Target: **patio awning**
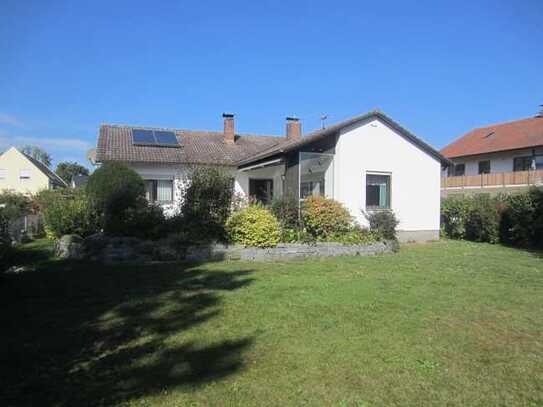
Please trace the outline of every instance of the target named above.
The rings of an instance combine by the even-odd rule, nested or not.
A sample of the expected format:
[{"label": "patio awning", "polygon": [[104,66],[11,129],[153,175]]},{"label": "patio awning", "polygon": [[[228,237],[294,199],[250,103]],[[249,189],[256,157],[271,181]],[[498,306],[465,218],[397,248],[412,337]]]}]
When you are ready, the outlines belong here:
[{"label": "patio awning", "polygon": [[243,172],[260,168],[268,167],[282,164],[285,160],[282,158],[278,158],[272,160],[260,162],[260,163],[249,166],[244,168],[241,168],[238,170]]}]

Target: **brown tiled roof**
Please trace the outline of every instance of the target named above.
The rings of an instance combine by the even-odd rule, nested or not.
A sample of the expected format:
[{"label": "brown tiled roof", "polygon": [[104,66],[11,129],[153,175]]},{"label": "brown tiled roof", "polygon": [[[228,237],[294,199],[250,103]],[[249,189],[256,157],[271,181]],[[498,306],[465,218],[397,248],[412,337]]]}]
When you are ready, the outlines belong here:
[{"label": "brown tiled roof", "polygon": [[224,136],[222,132],[180,130],[172,129],[152,129],[174,131],[181,147],[168,147],[133,145],[132,140],[132,129],[150,129],[149,128],[113,125],[101,125],[97,148],[97,162],[112,160],[135,162],[207,164],[226,165],[233,165],[239,161],[285,142],[285,137],[271,136],[243,135],[236,135],[235,143],[224,143]]},{"label": "brown tiled roof", "polygon": [[441,153],[447,157],[450,158],[474,155],[495,152],[534,147],[543,145],[543,118],[535,117],[501,124],[497,124],[475,129],[469,132],[462,137],[456,140],[442,149]]},{"label": "brown tiled roof", "polygon": [[326,128],[311,133],[297,140],[286,141],[276,146],[274,146],[254,156],[249,157],[239,162],[238,165],[243,166],[271,157],[284,153],[298,149],[322,138],[337,134],[342,129],[360,122],[374,117],[378,118],[401,134],[424,151],[433,156],[445,164],[449,164],[449,160],[432,147],[413,134],[379,110],[375,110],[364,114],[359,115]]}]

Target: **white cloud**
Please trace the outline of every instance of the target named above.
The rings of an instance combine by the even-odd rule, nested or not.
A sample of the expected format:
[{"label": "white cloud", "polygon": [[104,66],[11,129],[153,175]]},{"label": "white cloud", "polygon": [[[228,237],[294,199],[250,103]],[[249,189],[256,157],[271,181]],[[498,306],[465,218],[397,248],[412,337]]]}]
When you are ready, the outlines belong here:
[{"label": "white cloud", "polygon": [[4,148],[7,147],[14,146],[18,147],[27,144],[36,145],[47,150],[68,151],[76,151],[85,152],[94,146],[88,141],[76,138],[52,138],[42,137],[38,138],[36,137],[16,136],[8,137],[3,131],[0,135],[0,146]]},{"label": "white cloud", "polygon": [[6,113],[0,112],[0,124],[15,127],[23,127],[24,125],[22,122],[12,115]]}]

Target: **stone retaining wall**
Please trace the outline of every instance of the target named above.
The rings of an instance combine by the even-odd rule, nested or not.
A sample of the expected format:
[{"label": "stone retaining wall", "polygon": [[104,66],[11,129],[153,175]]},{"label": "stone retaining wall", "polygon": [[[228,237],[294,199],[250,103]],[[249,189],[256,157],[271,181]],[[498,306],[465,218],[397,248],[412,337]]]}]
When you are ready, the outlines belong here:
[{"label": "stone retaining wall", "polygon": [[281,244],[272,248],[256,248],[233,245],[216,244],[201,246],[179,246],[174,248],[168,241],[145,241],[134,238],[120,237],[108,237],[98,234],[84,239],[74,235],[63,236],[57,243],[56,252],[59,257],[70,259],[86,259],[108,264],[125,263],[142,263],[154,261],[193,261],[226,260],[269,261],[279,260],[300,259],[312,257],[329,257],[345,255],[356,256],[363,256],[396,252],[399,247],[397,242],[389,241],[378,242],[365,245],[344,245],[332,242],[309,244]]},{"label": "stone retaining wall", "polygon": [[387,242],[378,242],[366,245],[343,245],[339,243],[326,242],[313,244],[281,244],[272,248],[259,248],[236,246],[214,245],[202,247],[191,247],[187,249],[185,259],[191,261],[220,260],[237,260],[266,261],[296,259],[301,259],[311,257],[330,257],[346,255],[353,256],[366,256],[387,253],[391,253],[398,250],[398,246],[396,242]]}]

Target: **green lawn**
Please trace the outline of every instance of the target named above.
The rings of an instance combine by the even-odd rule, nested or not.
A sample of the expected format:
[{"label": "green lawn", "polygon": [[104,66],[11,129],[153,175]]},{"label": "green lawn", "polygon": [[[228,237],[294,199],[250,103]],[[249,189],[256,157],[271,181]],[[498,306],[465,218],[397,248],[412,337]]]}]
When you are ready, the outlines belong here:
[{"label": "green lawn", "polygon": [[192,265],[163,265],[112,267],[47,260],[48,245],[40,242],[27,247],[20,260],[34,264],[35,270],[6,276],[0,282],[0,370],[0,405],[177,405],[278,405],[375,406],[402,405],[543,405],[543,259],[540,254],[491,245],[461,242],[443,242],[403,247],[400,254],[365,258],[359,257],[277,263],[221,262]]}]

